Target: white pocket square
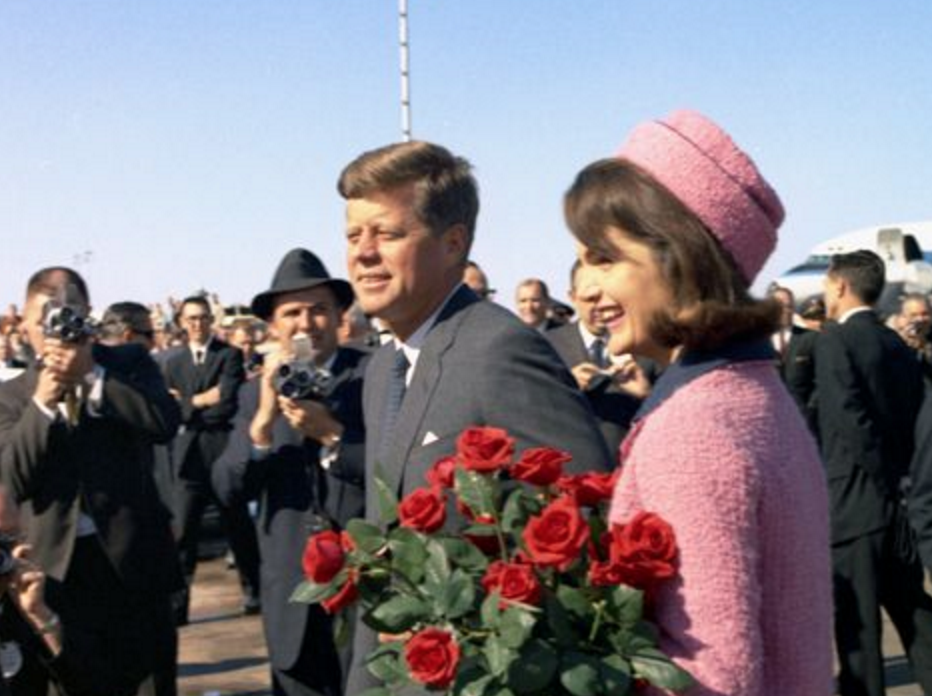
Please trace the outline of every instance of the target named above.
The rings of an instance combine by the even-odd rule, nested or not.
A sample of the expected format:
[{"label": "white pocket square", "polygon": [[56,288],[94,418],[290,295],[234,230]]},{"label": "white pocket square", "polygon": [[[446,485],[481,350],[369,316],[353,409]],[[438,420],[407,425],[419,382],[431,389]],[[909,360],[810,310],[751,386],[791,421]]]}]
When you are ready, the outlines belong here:
[{"label": "white pocket square", "polygon": [[437,435],[430,431],[428,431],[425,435],[421,444],[421,446],[426,446],[431,444],[435,442],[439,439]]}]

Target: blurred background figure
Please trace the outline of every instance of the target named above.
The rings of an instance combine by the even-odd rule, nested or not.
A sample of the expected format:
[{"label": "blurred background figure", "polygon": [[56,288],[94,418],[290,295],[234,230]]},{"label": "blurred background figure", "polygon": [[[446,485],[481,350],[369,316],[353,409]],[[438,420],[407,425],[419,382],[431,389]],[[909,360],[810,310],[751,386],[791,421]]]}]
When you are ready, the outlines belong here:
[{"label": "blurred background figure", "polygon": [[932,382],[932,341],[930,341],[930,330],[932,330],[932,311],[928,297],[920,293],[909,293],[902,298],[896,324],[896,329],[908,346],[914,350],[921,364],[924,377],[927,383]]},{"label": "blurred background figure", "polygon": [[788,389],[802,412],[812,432],[817,435],[816,408],[813,398],[815,390],[815,366],[814,359],[815,345],[826,318],[825,300],[820,297],[813,297],[804,301],[794,319],[794,324],[783,368],[783,376]]},{"label": "blurred background figure", "polygon": [[354,301],[350,306],[343,310],[340,324],[337,330],[337,338],[340,346],[367,347],[367,339],[372,331],[372,327],[368,318],[358,303]]},{"label": "blurred background figure", "polygon": [[474,260],[467,261],[463,276],[463,282],[482,299],[487,299],[491,300],[496,292],[496,290],[490,288],[486,274]]},{"label": "blurred background figure", "polygon": [[795,300],[792,291],[787,288],[777,285],[773,285],[768,293],[768,297],[778,302],[781,307],[780,322],[778,330],[773,334],[771,341],[777,354],[781,370],[786,361],[787,350],[792,336],[793,322],[795,307]]},{"label": "blurred background figure", "polygon": [[555,328],[562,325],[547,316],[551,306],[551,299],[548,287],[543,280],[536,278],[529,278],[519,283],[516,289],[515,301],[517,314],[521,321],[528,326],[542,332]]},{"label": "blurred background figure", "polygon": [[155,348],[155,333],[150,310],[142,304],[130,301],[115,303],[109,306],[101,319],[98,336],[98,340],[107,345],[123,345],[129,343],[136,343],[145,347],[147,351],[152,352]]}]

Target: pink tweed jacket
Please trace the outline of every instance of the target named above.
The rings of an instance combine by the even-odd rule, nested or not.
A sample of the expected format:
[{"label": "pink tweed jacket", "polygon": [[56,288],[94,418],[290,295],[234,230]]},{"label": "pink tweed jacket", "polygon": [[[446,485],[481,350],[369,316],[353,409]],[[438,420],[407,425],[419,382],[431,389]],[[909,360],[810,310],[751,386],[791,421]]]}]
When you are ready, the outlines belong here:
[{"label": "pink tweed jacket", "polygon": [[657,512],[673,525],[680,549],[679,578],[662,589],[658,597],[656,619],[661,631],[661,646],[698,681],[687,696],[828,696],[833,693],[831,642],[832,607],[828,505],[823,471],[813,439],[770,362],[751,361],[726,364],[677,385],[674,392],[638,421],[621,447],[622,471],[611,506],[610,520],[622,523],[641,510]]}]

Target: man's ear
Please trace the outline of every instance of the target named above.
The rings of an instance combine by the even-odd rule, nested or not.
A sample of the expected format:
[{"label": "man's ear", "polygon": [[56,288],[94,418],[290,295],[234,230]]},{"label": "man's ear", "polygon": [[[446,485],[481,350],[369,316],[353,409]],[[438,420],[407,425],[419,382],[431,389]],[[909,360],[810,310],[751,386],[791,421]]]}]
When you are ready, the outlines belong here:
[{"label": "man's ear", "polygon": [[469,241],[470,235],[465,225],[461,223],[457,223],[447,228],[444,233],[443,237],[446,251],[456,256],[456,258],[465,260],[469,246]]}]

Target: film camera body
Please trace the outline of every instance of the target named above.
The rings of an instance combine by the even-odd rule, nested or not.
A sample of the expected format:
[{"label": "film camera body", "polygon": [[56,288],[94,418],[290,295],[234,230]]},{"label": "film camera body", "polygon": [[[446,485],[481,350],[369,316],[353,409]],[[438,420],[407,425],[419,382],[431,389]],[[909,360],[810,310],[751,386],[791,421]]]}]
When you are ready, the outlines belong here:
[{"label": "film camera body", "polygon": [[278,367],[273,379],[274,388],[281,395],[294,400],[322,400],[329,390],[332,382],[332,376],[330,372],[317,366],[313,359],[315,352],[309,338],[304,336],[294,338],[295,357],[291,360],[283,363]]},{"label": "film camera body", "polygon": [[53,300],[46,303],[43,309],[43,332],[46,337],[54,338],[66,343],[79,343],[95,333],[95,326],[82,305]]}]

